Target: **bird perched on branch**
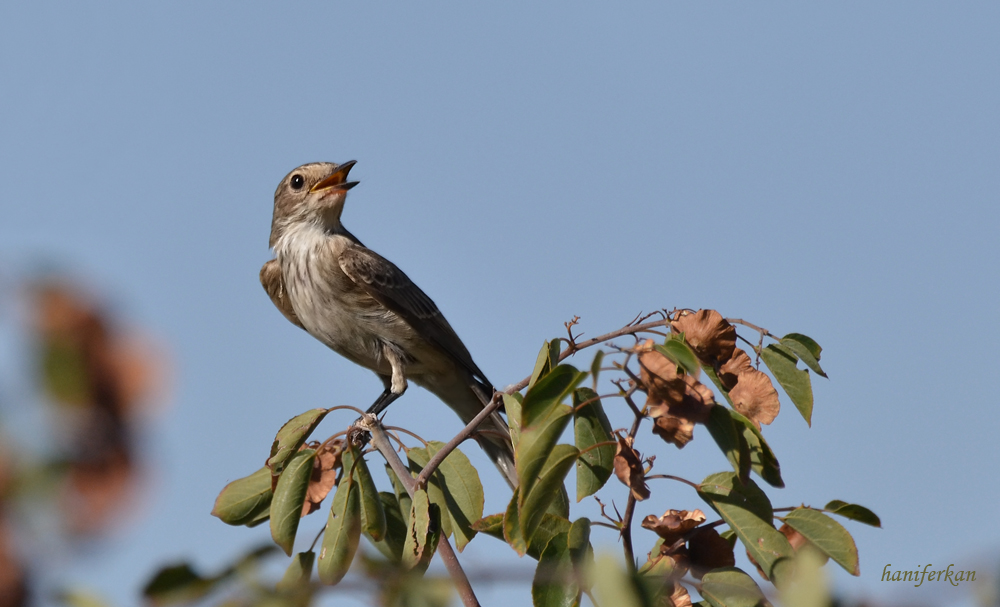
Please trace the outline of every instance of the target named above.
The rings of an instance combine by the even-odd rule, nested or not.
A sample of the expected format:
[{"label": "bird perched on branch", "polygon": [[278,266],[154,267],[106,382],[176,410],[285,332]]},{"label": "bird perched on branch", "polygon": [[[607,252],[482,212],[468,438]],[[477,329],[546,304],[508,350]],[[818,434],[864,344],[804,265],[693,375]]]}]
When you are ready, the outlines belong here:
[{"label": "bird perched on branch", "polygon": [[[347,193],[359,182],[346,180],[355,160],[344,163],[307,163],[290,172],[279,184],[275,193],[270,243],[276,258],[264,264],[260,274],[261,282],[276,307],[292,322],[344,357],[377,373],[385,388],[367,412],[377,415],[406,391],[408,379],[432,392],[452,408],[467,425],[491,399],[495,390],[433,301],[395,265],[362,244],[340,221]],[[481,424],[477,440],[511,486],[517,485],[512,446],[506,423],[497,412]]]}]

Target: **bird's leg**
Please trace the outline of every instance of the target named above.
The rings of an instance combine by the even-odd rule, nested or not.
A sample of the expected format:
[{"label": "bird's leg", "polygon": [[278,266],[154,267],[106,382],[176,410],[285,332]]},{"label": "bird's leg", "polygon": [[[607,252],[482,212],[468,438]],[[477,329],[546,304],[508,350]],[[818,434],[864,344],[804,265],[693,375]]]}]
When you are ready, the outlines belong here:
[{"label": "bird's leg", "polygon": [[384,390],[381,394],[367,411],[368,414],[377,415],[383,411],[406,391],[407,385],[404,370],[404,363],[402,355],[393,347],[386,344],[383,348],[383,354],[392,367],[391,376],[379,375],[384,385]]},{"label": "bird's leg", "polygon": [[391,388],[387,386],[385,390],[380,395],[372,405],[367,409],[366,413],[374,415],[378,415],[388,407],[395,400],[403,394],[392,392]]}]

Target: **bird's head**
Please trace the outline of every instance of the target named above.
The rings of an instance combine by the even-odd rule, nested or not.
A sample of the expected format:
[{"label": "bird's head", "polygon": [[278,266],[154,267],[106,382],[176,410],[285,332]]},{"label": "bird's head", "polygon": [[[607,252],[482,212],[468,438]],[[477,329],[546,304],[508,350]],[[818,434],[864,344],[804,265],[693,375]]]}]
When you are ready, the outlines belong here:
[{"label": "bird's head", "polygon": [[357,185],[357,181],[347,181],[348,174],[357,161],[351,160],[342,164],[328,163],[309,163],[296,168],[283,178],[275,192],[270,246],[273,247],[288,226],[303,221],[314,222],[325,227],[338,227],[347,191]]}]

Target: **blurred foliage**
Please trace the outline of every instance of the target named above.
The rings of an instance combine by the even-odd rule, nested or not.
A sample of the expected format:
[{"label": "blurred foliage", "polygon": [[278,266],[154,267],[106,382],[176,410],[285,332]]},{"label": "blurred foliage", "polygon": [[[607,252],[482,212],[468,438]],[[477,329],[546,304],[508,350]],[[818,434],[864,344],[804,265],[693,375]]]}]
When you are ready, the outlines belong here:
[{"label": "blurred foliage", "polygon": [[[120,320],[68,280],[49,279],[25,285],[23,304],[28,316],[21,324],[32,347],[39,399],[15,404],[18,408],[41,404],[50,437],[28,437],[12,428],[0,426],[0,607],[21,607],[29,604],[32,596],[44,591],[33,586],[32,564],[26,555],[37,552],[24,542],[43,541],[28,534],[14,534],[10,530],[25,527],[24,517],[46,517],[45,528],[54,530],[56,541],[73,543],[100,536],[128,518],[139,484],[142,446],[136,435],[141,418],[162,392],[166,366],[160,350],[138,332],[124,327]],[[75,605],[99,605],[100,599],[80,591],[65,591],[58,596],[63,603]],[[56,444],[51,451],[38,453],[37,444]]]}]

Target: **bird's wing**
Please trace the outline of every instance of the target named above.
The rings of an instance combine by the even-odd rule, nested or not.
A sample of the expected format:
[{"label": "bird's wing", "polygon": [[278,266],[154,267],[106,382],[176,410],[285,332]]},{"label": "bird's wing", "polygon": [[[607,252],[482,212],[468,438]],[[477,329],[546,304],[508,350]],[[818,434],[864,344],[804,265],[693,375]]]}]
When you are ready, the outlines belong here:
[{"label": "bird's wing", "polygon": [[274,304],[283,315],[292,323],[304,329],[296,315],[286,292],[283,279],[280,268],[277,260],[270,260],[263,265],[260,274],[260,281],[265,290]]},{"label": "bird's wing", "polygon": [[474,362],[469,352],[432,300],[395,265],[371,250],[361,246],[349,246],[344,249],[339,258],[340,265],[345,274],[366,291],[370,296],[402,318],[423,338],[437,345],[476,378],[492,388],[485,376]]}]

